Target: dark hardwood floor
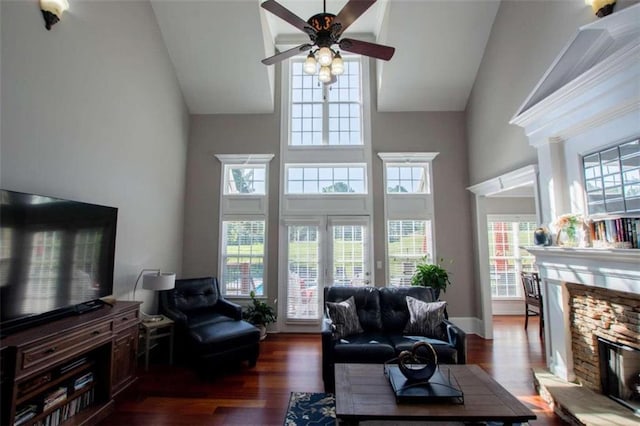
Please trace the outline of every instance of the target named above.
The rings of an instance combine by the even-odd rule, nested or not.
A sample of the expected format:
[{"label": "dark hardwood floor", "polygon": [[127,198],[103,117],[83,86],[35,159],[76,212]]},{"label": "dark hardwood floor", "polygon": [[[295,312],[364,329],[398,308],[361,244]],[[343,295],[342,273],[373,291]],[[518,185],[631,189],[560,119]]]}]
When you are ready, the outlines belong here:
[{"label": "dark hardwood floor", "polygon": [[[320,339],[318,334],[271,334],[261,344],[261,353],[256,368],[250,368],[245,364],[208,379],[201,378],[187,366],[168,366],[160,357],[151,366],[148,373],[140,366],[138,385],[117,402],[115,412],[103,422],[102,426],[214,425],[282,425],[291,391],[322,392]],[[531,367],[544,367],[544,349],[538,334],[537,318],[530,321],[528,332],[523,329],[523,317],[511,316],[494,317],[494,340],[485,340],[475,335],[468,335],[468,363],[478,364],[535,412],[539,418],[530,425],[560,425],[564,424],[536,394],[532,382]]]}]

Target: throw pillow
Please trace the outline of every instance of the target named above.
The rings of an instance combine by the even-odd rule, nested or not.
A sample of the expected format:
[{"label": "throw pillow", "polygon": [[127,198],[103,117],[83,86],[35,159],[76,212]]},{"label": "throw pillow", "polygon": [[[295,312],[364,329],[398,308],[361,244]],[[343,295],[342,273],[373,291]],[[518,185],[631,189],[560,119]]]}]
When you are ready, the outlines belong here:
[{"label": "throw pillow", "polygon": [[446,301],[430,302],[425,302],[410,296],[406,296],[407,305],[410,314],[410,318],[406,325],[403,333],[411,335],[434,336],[438,335],[438,328],[445,318]]},{"label": "throw pillow", "polygon": [[335,327],[336,338],[340,339],[355,334],[363,332],[359,320],[356,309],[354,296],[350,296],[346,301],[336,303],[330,302],[326,302],[328,314]]}]

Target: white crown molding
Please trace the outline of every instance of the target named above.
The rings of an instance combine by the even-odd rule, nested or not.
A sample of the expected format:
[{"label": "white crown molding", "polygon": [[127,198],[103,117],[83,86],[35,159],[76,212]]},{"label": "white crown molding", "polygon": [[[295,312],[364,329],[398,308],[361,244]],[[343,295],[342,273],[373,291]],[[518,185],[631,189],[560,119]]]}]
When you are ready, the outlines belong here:
[{"label": "white crown molding", "polygon": [[536,183],[536,178],[538,171],[537,165],[529,165],[505,174],[468,187],[467,189],[473,193],[480,196],[488,196],[503,191],[519,187]]},{"label": "white crown molding", "polygon": [[376,155],[385,162],[411,163],[414,162],[429,162],[435,159],[439,153],[437,152],[406,152],[396,153],[384,152],[380,152]]},{"label": "white crown molding", "polygon": [[215,154],[215,156],[221,163],[226,164],[232,163],[237,164],[263,164],[268,163],[274,158],[274,154]]},{"label": "white crown molding", "polygon": [[560,141],[577,135],[603,123],[640,109],[640,25],[640,3],[582,27],[553,63],[509,123],[523,127],[533,146]]}]

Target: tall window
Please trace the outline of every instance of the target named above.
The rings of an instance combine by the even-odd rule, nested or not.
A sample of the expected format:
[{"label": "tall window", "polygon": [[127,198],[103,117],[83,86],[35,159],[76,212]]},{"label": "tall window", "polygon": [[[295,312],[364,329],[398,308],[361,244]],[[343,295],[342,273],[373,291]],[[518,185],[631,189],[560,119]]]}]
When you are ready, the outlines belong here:
[{"label": "tall window", "polygon": [[410,285],[417,264],[425,260],[432,263],[436,261],[434,242],[433,219],[433,198],[431,186],[431,163],[438,153],[378,153],[379,157],[383,160],[385,187],[385,199],[387,272],[389,285],[403,286]]},{"label": "tall window", "polygon": [[225,286],[227,295],[242,296],[249,295],[252,290],[259,296],[264,295],[264,263],[265,221],[223,221],[222,248],[223,267],[222,280]]},{"label": "tall window", "polygon": [[533,245],[533,233],[537,226],[535,216],[498,216],[488,215],[489,260],[491,290],[493,298],[519,298],[522,294],[520,275],[520,271],[532,271],[535,258],[525,250],[518,248],[524,246]]},{"label": "tall window", "polygon": [[433,260],[432,249],[431,226],[430,221],[422,220],[392,220],[387,222],[387,245],[389,276],[389,284],[402,286],[411,284],[411,278],[416,270],[416,265],[424,259]]},{"label": "tall window", "polygon": [[258,154],[250,155],[241,154],[237,155],[216,155],[221,163],[221,182],[220,209],[221,223],[220,227],[219,270],[218,275],[222,291],[228,296],[247,297],[253,291],[258,296],[267,296],[267,287],[265,282],[266,272],[266,248],[267,240],[266,225],[268,217],[268,166],[273,155]]},{"label": "tall window", "polygon": [[363,145],[362,128],[361,66],[359,59],[344,57],[345,73],[339,77],[336,83],[327,86],[318,82],[317,76],[304,74],[303,69],[303,60],[292,60],[291,65],[291,110],[290,125],[291,131],[289,144],[293,146],[312,145]]}]

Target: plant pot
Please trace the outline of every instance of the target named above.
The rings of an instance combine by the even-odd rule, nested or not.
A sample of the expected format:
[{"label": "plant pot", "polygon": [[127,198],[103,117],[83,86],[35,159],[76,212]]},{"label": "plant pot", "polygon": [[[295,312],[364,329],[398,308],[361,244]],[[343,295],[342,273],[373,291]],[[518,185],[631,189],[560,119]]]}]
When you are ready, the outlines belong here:
[{"label": "plant pot", "polygon": [[255,326],[260,330],[260,340],[264,340],[266,338],[267,334],[267,329],[265,325],[259,325]]}]

